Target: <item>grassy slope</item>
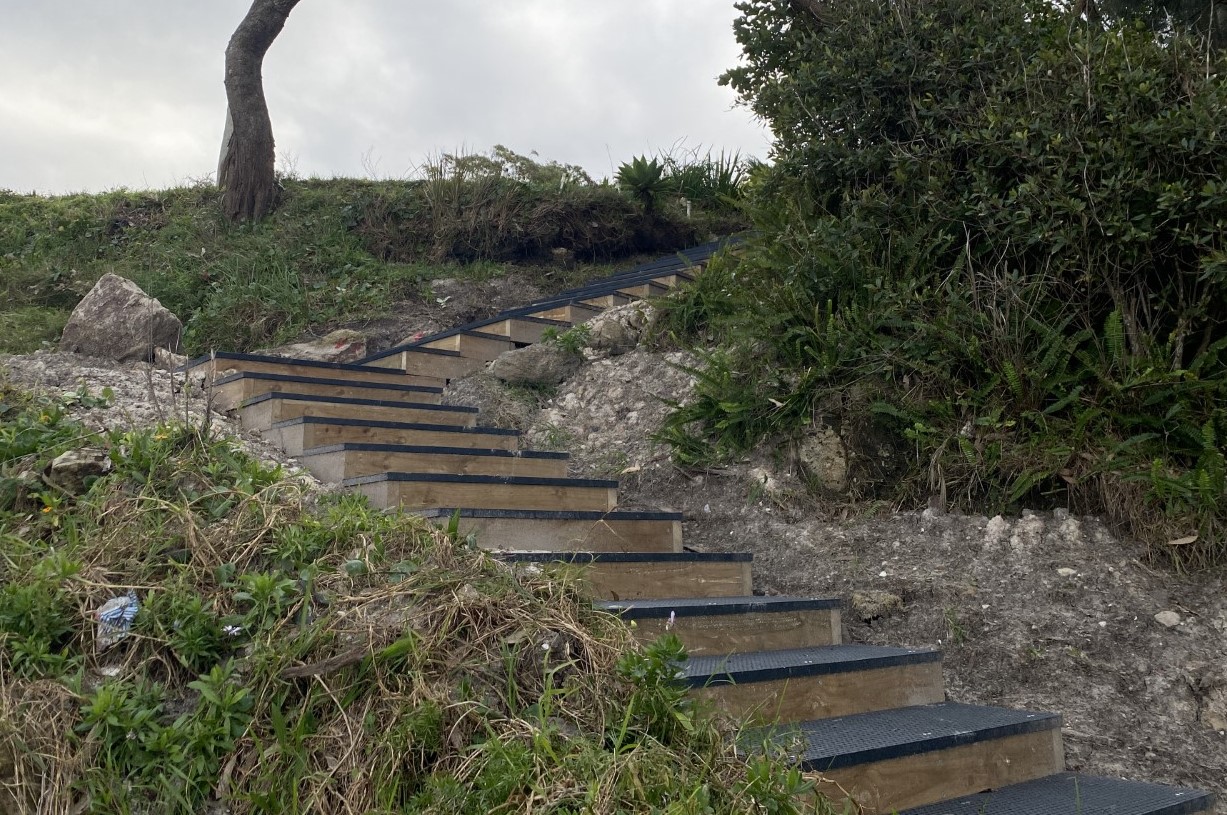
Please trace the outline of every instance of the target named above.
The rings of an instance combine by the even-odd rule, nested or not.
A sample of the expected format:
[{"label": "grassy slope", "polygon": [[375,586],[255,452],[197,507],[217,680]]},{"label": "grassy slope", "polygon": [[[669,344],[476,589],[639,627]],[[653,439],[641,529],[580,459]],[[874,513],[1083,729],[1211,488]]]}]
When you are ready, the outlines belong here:
[{"label": "grassy slope", "polygon": [[[44,812],[200,812],[216,797],[232,813],[487,812],[794,812],[792,795],[804,786],[798,774],[767,758],[744,765],[726,738],[672,681],[680,647],[673,637],[638,652],[615,617],[595,611],[572,576],[511,571],[468,543],[413,516],[386,515],[353,497],[323,497],[196,427],[162,427],[95,437],[67,417],[63,398],[33,398],[0,382],[0,812],[27,811],[38,798]],[[59,489],[36,475],[57,453],[86,445],[107,451],[111,471],[80,486]],[[95,624],[96,609],[131,590],[141,601],[129,636],[104,649]]]},{"label": "grassy slope", "polygon": [[76,302],[108,271],[131,279],[184,320],[189,353],[215,346],[244,350],[288,340],[311,328],[387,314],[394,303],[422,296],[436,276],[487,278],[504,274],[541,275],[555,246],[572,247],[576,266],[566,274],[552,276],[556,286],[601,275],[610,264],[643,251],[670,251],[737,224],[726,217],[686,219],[668,209],[650,224],[630,201],[610,186],[586,183],[561,190],[503,178],[443,179],[436,182],[375,182],[347,179],[286,181],[283,206],[263,223],[232,225],[219,216],[216,187],[197,186],[155,191],[48,197],[0,194],[0,352],[27,352],[55,339]]}]

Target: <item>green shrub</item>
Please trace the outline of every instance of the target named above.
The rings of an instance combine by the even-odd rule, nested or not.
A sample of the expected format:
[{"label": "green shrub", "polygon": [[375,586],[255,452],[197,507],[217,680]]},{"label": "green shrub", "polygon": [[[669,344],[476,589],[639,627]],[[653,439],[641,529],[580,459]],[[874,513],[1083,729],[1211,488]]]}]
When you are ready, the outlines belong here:
[{"label": "green shrub", "polygon": [[889,436],[910,461],[897,484],[865,481],[907,503],[938,493],[970,509],[1061,504],[1107,515],[1183,563],[1208,563],[1227,555],[1223,484],[1227,332],[1218,307],[1227,292],[1227,192],[1219,168],[1227,165],[1227,141],[1221,137],[1227,94],[1223,61],[1209,64],[1196,42],[1177,36],[1160,40],[1142,25],[1100,29],[1043,2],[898,4],[875,0],[820,5],[819,18],[767,0],[743,1],[736,29],[747,59],[724,78],[777,133],[773,166],[749,186],[758,233],[713,288],[696,290],[704,301],[674,308],[681,328],[732,337],[729,347],[709,360],[695,401],[677,413],[665,431],[685,457],[733,454],[774,433],[793,433],[816,412],[875,438]]}]

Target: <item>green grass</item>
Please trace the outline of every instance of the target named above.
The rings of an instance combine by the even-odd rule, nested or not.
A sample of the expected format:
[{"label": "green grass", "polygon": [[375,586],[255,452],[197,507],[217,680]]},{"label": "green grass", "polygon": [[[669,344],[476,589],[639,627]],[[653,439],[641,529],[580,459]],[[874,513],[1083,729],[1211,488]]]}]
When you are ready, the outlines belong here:
[{"label": "green grass", "polygon": [[[798,812],[809,784],[773,754],[746,761],[734,753],[731,740],[674,680],[683,651],[674,636],[636,648],[621,620],[593,609],[573,571],[515,573],[466,540],[411,515],[385,514],[354,496],[319,496],[203,428],[177,425],[95,436],[67,417],[70,402],[105,403],[106,396],[41,397],[16,390],[0,381],[0,676],[0,810],[26,811],[38,800],[52,803],[47,812],[200,812],[215,798],[234,813],[621,813]],[[85,445],[106,451],[111,466],[76,491],[54,488],[36,476],[55,455]],[[105,602],[132,591],[141,604],[127,637],[101,648],[94,614]],[[805,811],[830,813],[820,801]]]},{"label": "green grass", "polygon": [[[0,192],[0,294],[4,299],[3,325],[14,328],[0,336],[0,352],[23,352],[54,340],[68,312],[105,272],[130,278],[184,320],[187,351],[194,354],[214,347],[244,351],[293,339],[308,329],[321,330],[344,321],[388,315],[397,303],[428,295],[430,280],[446,277],[483,281],[514,274],[542,287],[560,289],[595,276],[644,253],[665,253],[744,225],[728,212],[700,208],[688,218],[678,200],[669,199],[650,217],[611,185],[593,182],[571,168],[537,162],[505,151],[486,156],[443,157],[414,181],[315,180],[285,179],[282,205],[259,224],[230,224],[220,214],[217,188],[202,184],[164,190],[47,197]],[[568,268],[554,266],[553,248],[569,250]]]}]

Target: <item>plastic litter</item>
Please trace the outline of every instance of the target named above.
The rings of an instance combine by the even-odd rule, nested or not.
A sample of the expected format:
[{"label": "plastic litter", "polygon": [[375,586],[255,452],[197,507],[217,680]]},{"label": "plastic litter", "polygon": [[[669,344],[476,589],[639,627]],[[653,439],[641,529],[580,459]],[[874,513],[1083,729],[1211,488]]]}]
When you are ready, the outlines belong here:
[{"label": "plastic litter", "polygon": [[106,650],[127,637],[132,623],[140,608],[140,603],[134,592],[129,591],[124,595],[113,598],[105,603],[96,613],[97,620],[95,646],[97,651]]}]

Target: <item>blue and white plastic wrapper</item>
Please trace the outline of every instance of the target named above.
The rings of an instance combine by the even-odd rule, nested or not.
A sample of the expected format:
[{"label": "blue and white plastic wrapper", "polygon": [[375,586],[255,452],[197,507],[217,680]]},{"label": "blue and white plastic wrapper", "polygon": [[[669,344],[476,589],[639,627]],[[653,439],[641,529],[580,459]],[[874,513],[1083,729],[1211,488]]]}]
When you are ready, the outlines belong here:
[{"label": "blue and white plastic wrapper", "polygon": [[132,623],[140,608],[139,599],[130,590],[127,594],[108,600],[96,613],[97,621],[95,643],[96,651],[104,651],[122,640],[128,635]]}]

